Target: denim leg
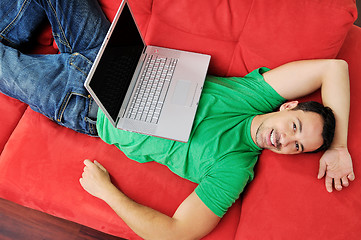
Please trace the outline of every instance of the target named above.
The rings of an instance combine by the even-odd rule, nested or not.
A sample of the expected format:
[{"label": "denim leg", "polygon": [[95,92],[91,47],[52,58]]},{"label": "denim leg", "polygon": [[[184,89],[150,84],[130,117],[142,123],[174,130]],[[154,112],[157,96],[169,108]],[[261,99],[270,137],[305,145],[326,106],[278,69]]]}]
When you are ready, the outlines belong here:
[{"label": "denim leg", "polygon": [[[52,25],[54,35],[62,54],[52,55],[26,55],[15,49],[0,43],[0,91],[7,95],[18,99],[30,105],[32,109],[39,112],[60,124],[77,131],[91,135],[96,135],[95,122],[89,119],[89,111],[94,103],[83,86],[85,80],[108,29],[110,25],[95,0],[24,0],[32,4],[36,4],[44,9]],[[24,20],[28,12],[21,8],[19,12],[12,15],[18,18],[20,14]],[[21,17],[15,21],[21,21]],[[16,29],[17,24],[12,31]]]},{"label": "denim leg", "polygon": [[86,77],[85,72],[89,71],[91,64],[84,56],[78,53],[70,54],[40,55],[33,56],[23,54],[12,48],[0,43],[0,91],[9,96],[20,100],[28,104],[34,110],[44,115],[59,124],[77,131],[91,135],[97,135],[94,123],[89,119],[88,114],[92,103],[92,100],[82,85]]},{"label": "denim leg", "polygon": [[32,34],[46,17],[45,11],[37,4],[31,3],[31,1],[27,0],[16,1],[12,0],[0,0],[0,41],[8,45],[18,49],[25,44],[29,42]]},{"label": "denim leg", "polygon": [[[46,17],[47,17],[52,27],[53,35],[56,42],[61,53],[66,53],[83,52],[85,55],[89,49],[99,48],[110,26],[110,23],[105,16],[96,0],[4,0],[0,0],[0,40],[17,49],[30,39],[31,34]],[[93,60],[96,55],[85,56]]]},{"label": "denim leg", "polygon": [[99,48],[102,43],[107,32],[110,26],[110,23],[105,16],[96,0],[32,0],[38,3],[45,11],[48,18],[51,24],[54,38],[61,53],[70,53],[81,52],[89,59],[94,60],[96,56],[92,50],[90,53],[86,52],[90,49]]}]

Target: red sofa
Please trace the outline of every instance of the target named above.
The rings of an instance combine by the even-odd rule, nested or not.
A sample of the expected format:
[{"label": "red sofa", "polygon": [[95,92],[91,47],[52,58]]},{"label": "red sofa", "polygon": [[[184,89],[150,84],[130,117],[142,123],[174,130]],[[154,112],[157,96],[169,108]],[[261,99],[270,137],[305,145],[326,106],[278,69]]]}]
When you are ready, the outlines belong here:
[{"label": "red sofa", "polygon": [[[237,202],[233,205],[217,227],[205,239],[296,239],[340,239],[357,240],[361,238],[361,172],[359,138],[361,109],[359,105],[361,86],[361,29],[353,25],[357,15],[355,0],[197,0],[129,0],[147,44],[183,49],[212,55],[209,74],[225,76],[242,76],[256,68],[263,66],[273,68],[287,62],[303,59],[326,58],[338,58],[346,60],[349,64],[351,87],[351,107],[349,127],[349,150],[353,158],[356,180],[340,192],[327,193],[323,180],[317,180],[319,154],[307,154],[295,156],[281,156],[268,151],[263,151],[255,170],[255,180],[250,184]],[[41,115],[33,111],[25,104],[0,94],[0,197],[10,201],[88,226],[107,233],[129,239],[140,239],[105,203],[91,196],[82,189],[78,181],[82,173],[84,159],[96,159],[108,169],[115,184],[134,200],[169,215],[173,214],[180,203],[192,192],[196,185],[175,175],[165,167],[156,163],[139,164],[125,157],[121,151],[104,143],[101,139],[89,137],[57,125]],[[57,53],[56,46],[51,37],[50,29],[45,29],[38,39],[37,46],[30,51],[40,53]],[[98,0],[107,16],[112,19],[121,0]],[[319,92],[305,99],[320,100]]]}]

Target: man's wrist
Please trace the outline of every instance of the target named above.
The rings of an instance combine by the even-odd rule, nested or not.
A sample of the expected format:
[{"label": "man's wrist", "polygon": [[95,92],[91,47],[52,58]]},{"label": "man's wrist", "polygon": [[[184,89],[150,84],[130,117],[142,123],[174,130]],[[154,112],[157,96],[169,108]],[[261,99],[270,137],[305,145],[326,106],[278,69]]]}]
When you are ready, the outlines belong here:
[{"label": "man's wrist", "polygon": [[347,144],[332,144],[329,149],[339,150],[343,150],[348,149]]},{"label": "man's wrist", "polygon": [[106,202],[108,205],[112,206],[115,204],[120,203],[118,202],[125,200],[123,199],[128,197],[116,187],[112,184],[107,188],[107,189],[102,200]]},{"label": "man's wrist", "polygon": [[100,197],[102,200],[108,203],[109,201],[113,201],[112,200],[119,190],[111,183],[108,184],[104,186],[102,195]]}]

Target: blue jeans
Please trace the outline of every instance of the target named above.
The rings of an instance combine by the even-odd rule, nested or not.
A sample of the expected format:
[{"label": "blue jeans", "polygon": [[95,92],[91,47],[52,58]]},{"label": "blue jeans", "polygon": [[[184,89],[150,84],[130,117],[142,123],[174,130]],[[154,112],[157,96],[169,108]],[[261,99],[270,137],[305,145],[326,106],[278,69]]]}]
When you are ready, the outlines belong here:
[{"label": "blue jeans", "polygon": [[[97,135],[95,124],[96,122],[94,111],[96,105],[84,87],[83,84],[106,34],[111,25],[104,15],[96,0],[0,0],[0,91],[9,96],[20,100],[26,103],[34,110],[41,113],[59,124],[80,132],[91,135]],[[20,52],[32,38],[32,34],[47,17],[51,25],[54,38],[61,53],[52,55],[30,55]]]}]

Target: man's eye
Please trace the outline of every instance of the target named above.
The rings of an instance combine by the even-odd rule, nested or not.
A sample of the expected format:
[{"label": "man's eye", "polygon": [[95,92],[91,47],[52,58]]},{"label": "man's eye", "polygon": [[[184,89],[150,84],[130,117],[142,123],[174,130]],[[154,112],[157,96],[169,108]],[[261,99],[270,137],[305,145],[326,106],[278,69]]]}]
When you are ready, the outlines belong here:
[{"label": "man's eye", "polygon": [[296,125],[297,124],[293,123],[293,130],[296,131],[297,129]]},{"label": "man's eye", "polygon": [[299,144],[296,142],[295,145],[298,152],[299,150]]}]

